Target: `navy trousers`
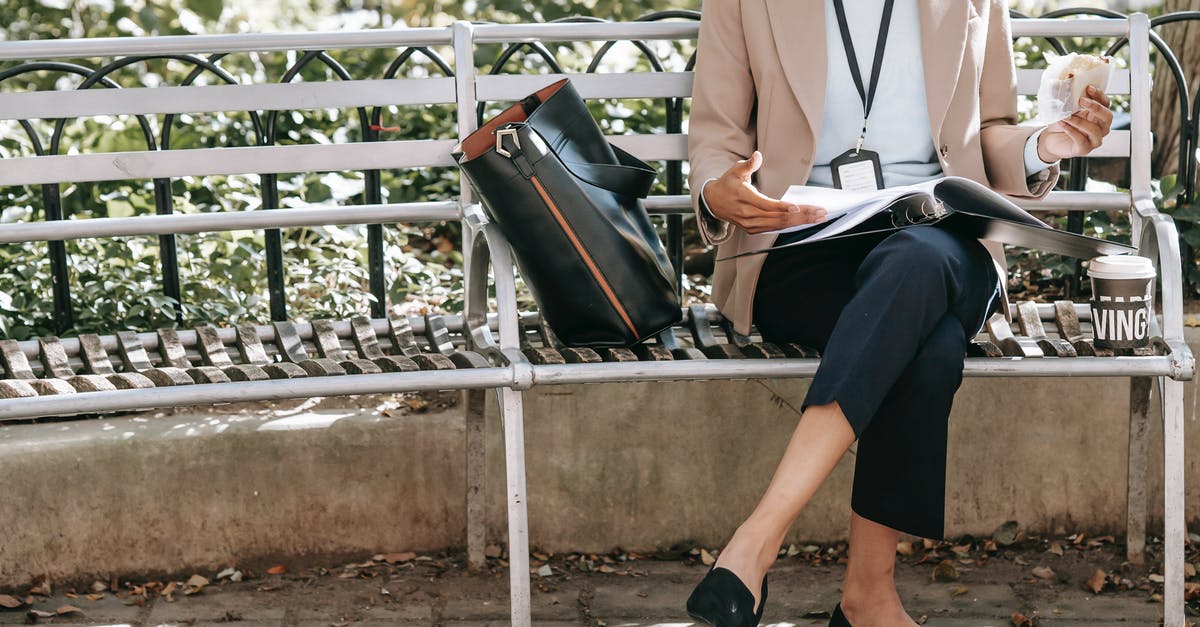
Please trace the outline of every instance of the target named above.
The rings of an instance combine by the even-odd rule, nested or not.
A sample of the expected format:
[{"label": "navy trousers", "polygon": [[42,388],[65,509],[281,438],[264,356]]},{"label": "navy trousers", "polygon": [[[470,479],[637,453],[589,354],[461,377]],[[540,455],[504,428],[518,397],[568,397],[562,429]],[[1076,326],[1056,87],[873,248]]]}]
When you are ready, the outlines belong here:
[{"label": "navy trousers", "polygon": [[953,397],[960,385],[967,344],[982,325],[999,295],[997,274],[990,255],[979,241],[930,226],[914,226],[883,236],[856,236],[841,240],[770,251],[757,284],[753,320],[766,342],[796,342],[820,350],[823,357],[801,408],[838,401],[858,440],[851,508],[860,516],[906,533],[931,538],[943,538],[947,425]]}]

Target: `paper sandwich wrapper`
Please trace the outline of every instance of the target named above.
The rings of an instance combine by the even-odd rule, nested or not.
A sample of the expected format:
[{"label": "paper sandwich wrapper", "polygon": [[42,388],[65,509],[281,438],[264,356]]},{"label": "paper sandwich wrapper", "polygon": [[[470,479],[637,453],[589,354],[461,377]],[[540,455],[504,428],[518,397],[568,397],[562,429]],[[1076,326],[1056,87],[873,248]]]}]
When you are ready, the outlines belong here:
[{"label": "paper sandwich wrapper", "polygon": [[1115,64],[1110,57],[1074,53],[1070,53],[1052,60],[1043,73],[1038,95],[1038,121],[1045,123],[1050,123],[1067,117],[1079,108],[1079,102],[1088,86],[1093,86],[1102,91],[1106,90]]}]

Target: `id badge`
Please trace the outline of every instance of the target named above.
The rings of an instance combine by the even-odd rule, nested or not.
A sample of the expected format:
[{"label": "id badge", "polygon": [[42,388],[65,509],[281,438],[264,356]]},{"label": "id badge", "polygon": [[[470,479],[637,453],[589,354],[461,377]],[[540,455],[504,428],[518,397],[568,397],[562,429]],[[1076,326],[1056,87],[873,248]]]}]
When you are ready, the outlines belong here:
[{"label": "id badge", "polygon": [[878,153],[870,150],[857,150],[851,149],[831,160],[830,165],[834,187],[840,189],[852,191],[873,191],[884,188],[882,170]]}]

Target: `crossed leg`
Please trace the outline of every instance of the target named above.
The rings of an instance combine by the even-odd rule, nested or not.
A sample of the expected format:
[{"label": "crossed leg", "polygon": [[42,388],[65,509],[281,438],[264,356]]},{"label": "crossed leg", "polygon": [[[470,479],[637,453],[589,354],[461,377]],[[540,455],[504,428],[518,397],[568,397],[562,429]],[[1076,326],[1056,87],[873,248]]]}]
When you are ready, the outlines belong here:
[{"label": "crossed leg", "polygon": [[[802,415],[769,486],[752,514],[744,521],[720,555],[717,565],[734,572],[751,590],[757,605],[758,583],[774,561],[789,527],[855,439],[860,438],[851,529],[851,555],[844,591],[847,617],[858,626],[911,624],[899,602],[892,578],[898,529],[940,537],[944,489],[946,420],[953,395],[960,383],[967,336],[981,325],[996,279],[987,252],[975,242],[929,227],[914,227],[892,235],[868,251],[854,275],[854,288],[827,337],[808,326],[806,343],[822,346],[824,356],[804,404]],[[755,318],[766,337],[786,337],[789,327],[805,326],[805,320],[783,321]],[[809,281],[818,298],[845,288],[831,283],[822,295],[819,280]],[[776,286],[776,292],[803,299],[785,286]],[[919,510],[923,503],[938,502],[934,512]],[[909,441],[919,448],[903,448]]]}]

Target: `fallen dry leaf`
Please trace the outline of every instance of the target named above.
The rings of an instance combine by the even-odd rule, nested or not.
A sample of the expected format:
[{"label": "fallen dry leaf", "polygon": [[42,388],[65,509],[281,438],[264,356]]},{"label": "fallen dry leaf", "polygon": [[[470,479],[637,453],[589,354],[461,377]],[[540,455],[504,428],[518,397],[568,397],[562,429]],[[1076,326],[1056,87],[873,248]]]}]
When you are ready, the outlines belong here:
[{"label": "fallen dry leaf", "polygon": [[27,614],[29,618],[33,619],[35,623],[37,619],[44,618],[50,618],[55,616],[55,614],[51,612],[40,610],[29,610]]},{"label": "fallen dry leaf", "polygon": [[913,546],[911,542],[898,542],[896,553],[905,557],[911,557],[915,553]]},{"label": "fallen dry leaf", "polygon": [[52,594],[51,584],[49,580],[46,576],[42,575],[35,578],[34,582],[29,592],[32,594],[43,596],[51,596]]},{"label": "fallen dry leaf", "polygon": [[[418,556],[413,552],[401,552],[399,553],[391,553],[382,555],[382,560],[389,564],[405,563],[413,560]],[[539,557],[540,560],[545,561],[549,558],[548,557],[544,558]]]},{"label": "fallen dry leaf", "polygon": [[958,585],[951,588],[950,592],[953,597],[961,596],[966,594],[970,591],[966,586]]},{"label": "fallen dry leaf", "polygon": [[1032,569],[1032,574],[1037,577],[1041,579],[1051,579],[1055,574],[1051,568],[1043,566],[1039,566]]},{"label": "fallen dry leaf", "polygon": [[1184,584],[1185,592],[1185,599],[1190,600],[1200,598],[1200,582],[1189,582]]},{"label": "fallen dry leaf", "polygon": [[1034,623],[1032,617],[1027,617],[1021,613],[1016,612],[1011,615],[1011,621],[1014,627],[1033,627]]},{"label": "fallen dry leaf", "polygon": [[712,566],[716,561],[712,554],[705,549],[701,549],[700,554],[701,560],[704,565],[708,566]]},{"label": "fallen dry leaf", "polygon": [[101,581],[94,581],[90,588],[94,592],[103,592],[108,590],[108,584]]},{"label": "fallen dry leaf", "polygon": [[1107,575],[1104,570],[1097,569],[1091,577],[1085,582],[1085,587],[1090,590],[1095,594],[1099,594],[1103,589],[1106,583]]},{"label": "fallen dry leaf", "polygon": [[185,584],[189,587],[184,591],[184,595],[189,596],[197,594],[203,591],[204,587],[210,583],[208,579],[198,574],[192,575]]},{"label": "fallen dry leaf", "polygon": [[996,529],[993,535],[993,540],[1000,546],[1011,546],[1017,542],[1019,538],[1019,523],[1016,521],[1007,521]]},{"label": "fallen dry leaf", "polygon": [[931,582],[947,582],[957,580],[959,576],[956,566],[951,560],[941,560],[935,567],[931,574]]},{"label": "fallen dry leaf", "polygon": [[0,595],[0,607],[8,609],[16,609],[22,607],[25,603],[18,599],[9,595]]},{"label": "fallen dry leaf", "polygon": [[1062,545],[1057,542],[1053,542],[1046,551],[1061,557],[1064,555],[1064,551]]},{"label": "fallen dry leaf", "polygon": [[286,566],[282,565],[276,565],[267,569],[267,574],[274,575],[281,575],[287,572]]},{"label": "fallen dry leaf", "polygon": [[96,593],[86,595],[86,598],[92,601],[98,601],[104,598],[105,595]]},{"label": "fallen dry leaf", "polygon": [[81,609],[75,606],[71,605],[63,605],[56,609],[56,615],[64,615],[74,613],[83,613]]}]

